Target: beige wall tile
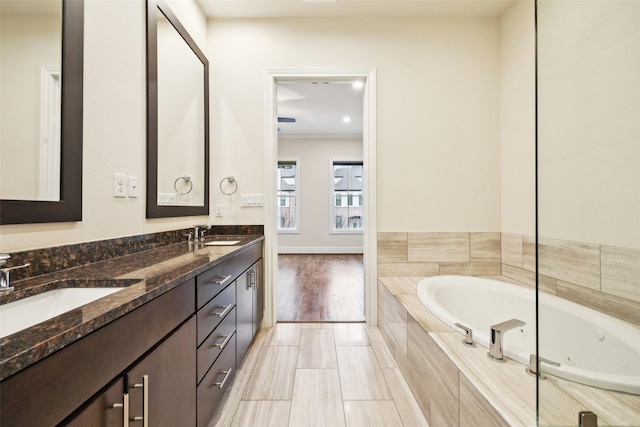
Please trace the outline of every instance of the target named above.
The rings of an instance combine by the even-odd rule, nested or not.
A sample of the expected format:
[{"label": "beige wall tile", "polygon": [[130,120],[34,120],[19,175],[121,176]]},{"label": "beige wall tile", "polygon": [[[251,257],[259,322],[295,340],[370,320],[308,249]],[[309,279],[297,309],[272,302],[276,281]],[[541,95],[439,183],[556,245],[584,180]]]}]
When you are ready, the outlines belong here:
[{"label": "beige wall tile", "polygon": [[432,233],[423,232],[417,233],[413,232],[408,234],[408,262],[469,262],[470,257],[469,248],[469,233],[465,232],[452,232]]},{"label": "beige wall tile", "polygon": [[289,416],[291,401],[242,401],[239,406],[233,421],[232,427],[288,427],[289,423]]},{"label": "beige wall tile", "polygon": [[311,329],[302,329],[301,331],[297,367],[306,369],[313,368],[337,368],[337,360],[335,350],[335,343],[333,329],[326,329],[315,328]]},{"label": "beige wall tile", "polygon": [[385,377],[402,422],[402,426],[429,427],[426,419],[420,408],[420,407],[399,368],[383,369],[383,373]]},{"label": "beige wall tile", "polygon": [[344,401],[344,408],[347,427],[382,427],[399,426],[403,425],[395,405],[393,401]]},{"label": "beige wall tile", "polygon": [[505,233],[501,233],[501,259],[502,263],[521,268],[523,265],[523,236],[518,234]]},{"label": "beige wall tile", "polygon": [[377,267],[378,271],[378,277],[404,277],[408,276],[425,277],[437,275],[439,274],[439,265],[436,263],[420,263],[422,262],[408,263],[404,262],[402,263],[378,263]]},{"label": "beige wall tile", "polygon": [[336,347],[343,400],[387,400],[391,399],[391,395],[389,391],[385,380],[374,353],[372,347],[368,346],[340,346]]},{"label": "beige wall tile", "polygon": [[438,425],[455,426],[459,425],[459,404],[458,379],[459,373],[456,367],[433,340],[414,319],[409,318],[408,327],[408,360],[419,376],[420,380],[425,382],[430,395],[431,402],[430,425]]},{"label": "beige wall tile", "polygon": [[640,302],[640,249],[601,245],[602,291],[611,294],[634,301]]},{"label": "beige wall tile", "polygon": [[586,288],[562,281],[558,281],[556,295],[579,304],[610,315],[634,324],[640,327],[640,303],[606,293]]},{"label": "beige wall tile", "polygon": [[298,351],[297,346],[264,346],[246,388],[244,396],[244,400],[266,400],[291,399],[296,368],[296,363]]},{"label": "beige wall tile", "polygon": [[522,251],[523,263],[522,267],[526,270],[533,272],[537,271],[536,270],[536,248],[535,237],[531,236],[523,236],[522,247]]},{"label": "beige wall tile", "polygon": [[422,277],[413,277],[390,277],[380,278],[379,281],[387,288],[388,288],[393,295],[408,294],[415,295],[418,282],[424,278]]},{"label": "beige wall tile", "polygon": [[404,232],[379,232],[377,236],[377,252],[378,262],[408,262],[408,233]]},{"label": "beige wall tile", "polygon": [[390,350],[385,341],[379,328],[377,327],[365,327],[378,362],[378,363],[381,368],[396,368],[397,365]]},{"label": "beige wall tile", "polygon": [[489,403],[484,397],[482,397],[472,384],[467,379],[464,375],[460,375],[460,426],[482,425],[484,427],[508,427],[508,425]]},{"label": "beige wall tile", "polygon": [[397,343],[396,351],[400,351],[407,355],[407,313],[402,304],[398,302],[396,298],[390,293],[388,289],[384,289],[383,294],[378,296],[383,298],[386,310],[385,315],[387,322],[387,326],[396,343]]},{"label": "beige wall tile", "polygon": [[502,263],[502,275],[522,283],[530,287],[535,287],[536,277],[535,272],[529,271],[522,268],[516,267]]},{"label": "beige wall tile", "polygon": [[395,355],[397,364],[413,395],[428,423],[430,423],[431,411],[431,394],[434,392],[428,388],[427,382],[422,379],[411,364],[406,356],[401,353]]},{"label": "beige wall tile", "polygon": [[470,262],[501,262],[501,238],[499,232],[471,232],[469,236],[470,238]]},{"label": "beige wall tile", "polygon": [[345,426],[345,423],[338,370],[334,369],[297,369],[291,406],[291,411],[289,425],[294,426],[324,427],[329,426],[334,426],[338,427]]},{"label": "beige wall tile", "polygon": [[538,252],[538,266],[540,274],[593,289],[600,289],[600,245],[582,242],[576,242],[564,240],[544,238],[540,238]]},{"label": "beige wall tile", "polygon": [[498,262],[483,262],[479,263],[440,263],[440,275],[473,275],[478,276],[493,275],[497,275],[501,274],[501,264]]}]

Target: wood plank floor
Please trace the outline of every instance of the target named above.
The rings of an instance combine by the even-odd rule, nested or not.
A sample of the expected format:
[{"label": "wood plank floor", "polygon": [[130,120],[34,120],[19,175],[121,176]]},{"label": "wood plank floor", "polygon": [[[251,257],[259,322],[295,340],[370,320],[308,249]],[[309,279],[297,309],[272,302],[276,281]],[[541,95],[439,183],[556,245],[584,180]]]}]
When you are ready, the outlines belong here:
[{"label": "wood plank floor", "polygon": [[361,254],[341,254],[337,255],[317,254],[279,254],[278,259],[278,322],[360,322],[365,320],[364,308],[363,258]]},{"label": "wood plank floor", "polygon": [[396,363],[378,328],[359,323],[326,323],[278,323],[275,327],[260,329],[238,371],[230,392],[225,398],[218,416],[211,422],[210,427],[419,427],[429,427],[427,422]]}]

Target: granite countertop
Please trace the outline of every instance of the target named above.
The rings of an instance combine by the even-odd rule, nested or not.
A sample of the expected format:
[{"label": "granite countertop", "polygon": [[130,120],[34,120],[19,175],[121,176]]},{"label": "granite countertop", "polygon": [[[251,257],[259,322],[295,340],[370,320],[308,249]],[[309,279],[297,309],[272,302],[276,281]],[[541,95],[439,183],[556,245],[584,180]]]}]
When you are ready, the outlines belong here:
[{"label": "granite countertop", "polygon": [[264,236],[250,235],[235,236],[212,236],[206,240],[240,240],[237,245],[207,246],[199,248],[197,257],[190,251],[186,242],[176,243],[145,251],[118,257],[82,266],[17,281],[13,283],[14,291],[0,296],[0,305],[48,290],[69,287],[124,287],[124,289],[33,326],[0,339],[0,380],[10,376],[94,331],[229,258],[236,252],[264,240]]}]

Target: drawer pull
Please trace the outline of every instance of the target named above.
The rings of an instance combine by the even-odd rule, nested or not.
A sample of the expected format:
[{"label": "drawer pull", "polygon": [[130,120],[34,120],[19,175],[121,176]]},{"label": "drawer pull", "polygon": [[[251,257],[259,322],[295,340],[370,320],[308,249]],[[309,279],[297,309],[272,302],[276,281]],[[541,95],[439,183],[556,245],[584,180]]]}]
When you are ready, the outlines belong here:
[{"label": "drawer pull", "polygon": [[230,305],[218,307],[219,308],[223,308],[225,309],[221,312],[215,312],[212,314],[220,317],[223,317],[230,311],[233,306],[233,304],[230,304]]},{"label": "drawer pull", "polygon": [[143,388],[143,417],[137,416],[132,419],[134,421],[143,421],[143,427],[148,427],[149,413],[149,375],[143,375],[143,383],[141,384],[137,383],[132,386],[132,388]]},{"label": "drawer pull", "polygon": [[232,337],[233,333],[231,333],[223,337],[226,339],[220,344],[214,344],[214,347],[219,347],[222,351]]},{"label": "drawer pull", "polygon": [[232,369],[230,368],[226,371],[222,371],[221,373],[225,374],[225,376],[221,382],[218,382],[214,384],[220,387],[218,388],[221,389],[222,389],[225,383],[230,375],[232,371]]},{"label": "drawer pull", "polygon": [[227,275],[213,281],[213,284],[220,285],[224,285],[232,276],[233,275]]},{"label": "drawer pull", "polygon": [[123,408],[123,426],[125,427],[129,427],[129,393],[124,393],[123,396],[123,403],[116,403],[112,405],[112,408]]}]

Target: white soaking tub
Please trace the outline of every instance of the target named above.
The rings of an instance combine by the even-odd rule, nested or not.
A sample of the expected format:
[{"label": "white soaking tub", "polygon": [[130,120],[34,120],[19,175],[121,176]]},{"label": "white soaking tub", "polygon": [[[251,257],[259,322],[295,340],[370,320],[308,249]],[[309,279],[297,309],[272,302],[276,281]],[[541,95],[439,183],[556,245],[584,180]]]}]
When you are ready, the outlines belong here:
[{"label": "white soaking tub", "polygon": [[[640,394],[640,328],[591,309],[540,291],[539,299],[540,356],[560,364],[559,368],[541,363],[541,370],[549,374],[580,383],[606,389]],[[458,322],[472,329],[475,341],[488,348],[491,325],[513,318],[523,320],[527,325],[503,333],[504,355],[524,365],[528,365],[530,355],[536,352],[535,313],[535,290],[495,280],[466,276],[433,276],[420,281],[417,286],[417,294],[424,305],[441,320],[456,330],[461,331],[454,324]]]}]

